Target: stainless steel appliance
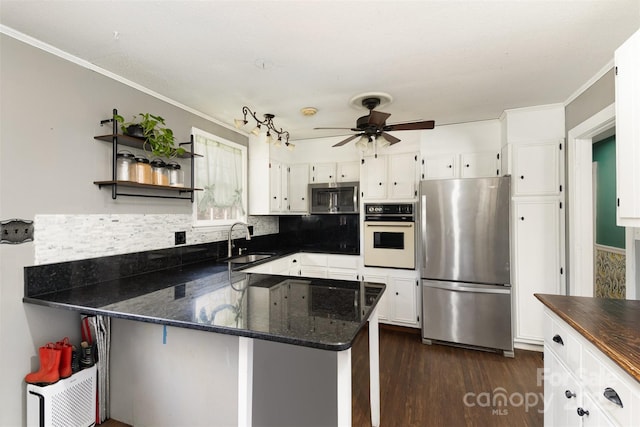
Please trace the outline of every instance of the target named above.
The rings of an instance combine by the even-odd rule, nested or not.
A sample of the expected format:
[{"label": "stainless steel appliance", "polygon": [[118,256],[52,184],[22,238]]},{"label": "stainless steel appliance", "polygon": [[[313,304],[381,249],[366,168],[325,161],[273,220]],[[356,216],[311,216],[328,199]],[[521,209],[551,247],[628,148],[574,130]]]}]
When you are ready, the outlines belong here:
[{"label": "stainless steel appliance", "polygon": [[420,182],[420,197],[421,271],[423,296],[423,319],[422,338],[425,343],[436,341],[450,344],[502,350],[506,356],[513,356],[513,339],[512,335],[509,232],[510,208],[510,177],[431,180]]},{"label": "stainless steel appliance", "polygon": [[308,189],[310,202],[310,214],[339,214],[358,213],[359,199],[358,182],[346,182],[342,183],[309,184]]},{"label": "stainless steel appliance", "polygon": [[364,237],[364,265],[371,267],[384,267],[408,269],[415,269],[415,255],[416,237],[414,211],[414,204],[408,203],[395,204],[380,203],[376,204],[365,204]]}]

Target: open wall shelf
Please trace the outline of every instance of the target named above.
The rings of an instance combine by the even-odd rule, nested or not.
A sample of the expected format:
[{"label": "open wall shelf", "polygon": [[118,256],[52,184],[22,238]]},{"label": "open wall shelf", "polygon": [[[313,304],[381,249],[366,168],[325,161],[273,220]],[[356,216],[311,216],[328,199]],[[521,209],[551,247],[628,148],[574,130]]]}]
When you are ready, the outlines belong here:
[{"label": "open wall shelf", "polygon": [[[111,180],[93,181],[100,188],[106,187],[111,188],[113,200],[120,196],[126,196],[160,198],[181,199],[194,201],[194,191],[202,191],[202,189],[193,187],[194,179],[194,158],[203,156],[194,153],[194,143],[192,135],[189,142],[178,143],[182,147],[186,149],[185,153],[176,157],[190,159],[190,168],[191,186],[187,187],[168,186],[162,185],[146,184],[130,181],[125,181],[117,180],[117,155],[119,146],[124,146],[144,150],[144,139],[118,133],[117,109],[113,109],[113,114],[112,118],[101,121],[101,125],[112,123],[112,133],[104,135],[94,136],[95,140],[106,142],[112,144],[112,175]],[[133,193],[129,193],[121,191],[122,187],[137,191]],[[158,194],[158,191],[162,192],[166,192],[166,195]],[[154,190],[152,193],[147,190]]]}]

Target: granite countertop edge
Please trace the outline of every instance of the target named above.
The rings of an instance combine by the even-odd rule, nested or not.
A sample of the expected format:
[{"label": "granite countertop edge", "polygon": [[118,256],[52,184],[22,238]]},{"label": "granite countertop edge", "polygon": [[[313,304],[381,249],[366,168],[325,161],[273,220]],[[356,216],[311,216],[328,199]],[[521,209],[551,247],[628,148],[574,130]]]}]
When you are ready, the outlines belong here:
[{"label": "granite countertop edge", "polygon": [[[570,326],[613,361],[617,365],[638,382],[640,382],[640,357],[636,356],[635,359],[631,357],[633,354],[626,354],[622,343],[618,340],[613,339],[610,337],[619,337],[626,334],[608,333],[609,334],[598,333],[585,325],[576,318],[576,314],[585,314],[576,303],[575,307],[571,306],[572,301],[594,299],[596,298],[558,295],[534,294],[537,299],[562,319]],[[574,310],[569,311],[560,307],[553,300],[560,301],[561,299]],[[606,316],[611,315],[601,308],[599,313],[591,313],[591,315]],[[599,307],[594,304],[590,307],[596,311]],[[636,332],[637,337],[640,341],[640,333]],[[634,300],[634,304],[639,303]],[[640,306],[636,305],[635,309]],[[615,332],[612,328],[611,332]]]},{"label": "granite countertop edge", "polygon": [[[299,339],[292,337],[268,333],[210,325],[178,321],[162,318],[138,315],[81,306],[44,300],[36,298],[24,297],[22,302],[53,308],[79,312],[90,315],[100,315],[127,320],[139,321],[143,322],[215,333],[253,338],[293,345],[332,351],[343,351],[351,348],[355,339],[356,333],[351,341],[335,343],[326,343],[315,341]],[[368,321],[366,318],[358,327],[358,333]],[[371,311],[377,306],[377,301]]]}]

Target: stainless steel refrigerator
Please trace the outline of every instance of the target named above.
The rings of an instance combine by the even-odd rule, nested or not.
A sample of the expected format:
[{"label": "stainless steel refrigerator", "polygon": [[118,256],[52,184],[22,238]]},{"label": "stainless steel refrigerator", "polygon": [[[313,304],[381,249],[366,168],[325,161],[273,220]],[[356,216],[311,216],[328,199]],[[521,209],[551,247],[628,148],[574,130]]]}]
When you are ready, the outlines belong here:
[{"label": "stainless steel refrigerator", "polygon": [[510,222],[510,176],[489,178],[431,180],[422,181],[420,185],[420,247],[423,311],[422,339],[424,343],[436,342],[504,352],[505,356],[513,356],[509,234]]}]

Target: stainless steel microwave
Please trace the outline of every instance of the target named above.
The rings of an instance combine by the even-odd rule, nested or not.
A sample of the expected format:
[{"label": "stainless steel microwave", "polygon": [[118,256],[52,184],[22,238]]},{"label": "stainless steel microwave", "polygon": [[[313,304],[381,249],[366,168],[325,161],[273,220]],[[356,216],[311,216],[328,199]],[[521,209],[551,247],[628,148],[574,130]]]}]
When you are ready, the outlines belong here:
[{"label": "stainless steel microwave", "polygon": [[359,182],[346,182],[340,183],[309,184],[310,214],[345,214],[358,213],[359,198],[359,194],[358,190],[359,186]]}]

